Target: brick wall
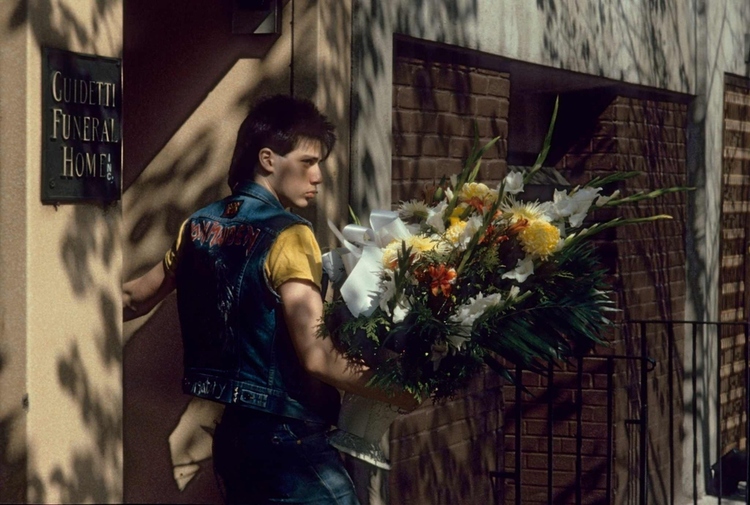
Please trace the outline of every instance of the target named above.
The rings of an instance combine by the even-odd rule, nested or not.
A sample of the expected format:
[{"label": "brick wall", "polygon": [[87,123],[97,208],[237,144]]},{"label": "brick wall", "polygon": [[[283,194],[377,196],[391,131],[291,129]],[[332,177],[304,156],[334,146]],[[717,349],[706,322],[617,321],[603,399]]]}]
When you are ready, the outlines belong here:
[{"label": "brick wall", "polygon": [[426,405],[395,422],[391,428],[390,456],[392,467],[390,474],[390,496],[392,505],[428,504],[433,505],[452,505],[494,503],[493,483],[488,472],[496,470],[501,463],[501,435],[499,431],[502,424],[502,386],[499,377],[490,371],[476,378],[472,385],[457,398],[436,406]]},{"label": "brick wall", "polygon": [[[552,380],[529,372],[524,373],[523,382],[528,392],[523,394],[520,406],[515,401],[515,388],[505,388],[504,432],[505,436],[505,463],[507,471],[512,471],[515,463],[515,450],[516,418],[521,414],[521,486],[524,505],[548,504],[548,471],[550,467],[548,457],[550,408],[552,419],[552,478],[553,504],[576,503],[576,460],[578,427],[577,423],[578,369],[575,364],[564,364],[553,371]],[[583,503],[604,503],[605,498],[607,403],[607,386],[606,360],[598,358],[583,360],[581,377],[583,405],[581,411],[581,484]],[[515,503],[515,485],[510,479],[504,487],[505,504]]]},{"label": "brick wall", "polygon": [[397,57],[394,61],[393,92],[393,130],[392,199],[393,203],[414,198],[423,198],[425,186],[438,184],[442,177],[459,173],[471,149],[476,127],[482,145],[497,136],[503,137],[484,157],[485,162],[478,178],[486,182],[499,181],[505,174],[506,169],[509,96],[509,80],[507,74],[450,64],[429,64],[420,60]]},{"label": "brick wall", "polygon": [[[750,225],[750,183],[747,176],[750,171],[750,79],[727,75],[724,96],[724,142],[722,193],[720,298],[719,307],[722,321],[747,321],[748,301],[746,291],[748,276],[747,254],[750,240],[746,233]],[[746,344],[744,330],[740,325],[723,328],[721,335],[721,353],[720,360],[722,380],[720,385],[722,454],[733,448],[747,448],[746,431],[747,416],[744,403],[746,382],[744,356]]]},{"label": "brick wall", "polygon": [[[625,193],[671,186],[684,186],[686,182],[685,155],[686,107],[680,104],[630,99],[618,97],[602,112],[593,128],[577,140],[556,166],[573,185],[617,171],[641,170],[644,175],[620,184]],[[620,313],[616,320],[665,319],[684,320],[685,291],[685,194],[677,193],[614,211],[606,210],[590,218],[634,217],[652,214],[670,214],[674,219],[621,228],[602,236],[598,243],[604,264],[609,267]],[[681,366],[684,353],[684,337],[681,325],[675,331],[673,349],[669,350],[666,326],[647,326],[648,355],[657,361],[649,375],[649,477],[652,483],[668,482],[671,458],[676,468],[681,468],[681,447],[673,449],[669,445],[681,440],[682,411]],[[583,503],[606,503],[606,363],[604,359],[587,358],[584,365],[582,472]],[[638,419],[640,412],[640,367],[637,361],[617,362],[615,372],[614,450],[616,459],[613,479],[615,503],[625,503],[637,497],[638,455],[639,439],[636,425],[626,423],[625,419]],[[575,368],[565,366],[555,380],[553,445],[555,452],[553,471],[556,504],[575,503],[575,475],[569,471],[576,451],[568,452],[575,441]],[[540,474],[524,480],[524,504],[546,503],[546,469],[533,468],[533,463],[546,454],[546,440],[539,440],[539,426],[547,424],[547,414],[540,406],[526,407],[535,418],[521,427],[528,449],[524,453],[523,466]],[[641,336],[640,325],[629,325],[612,335],[612,347],[598,349],[596,355],[616,354],[640,355]],[[667,503],[669,487],[654,485],[650,489],[652,503]],[[506,394],[506,423],[514,416],[515,402]],[[506,468],[512,463],[514,454],[510,442],[506,439]],[[668,393],[671,374],[674,411],[670,414]],[[546,379],[530,378],[535,388],[547,387]],[[670,351],[673,359],[673,370],[668,369]],[[513,426],[507,425],[508,434],[513,432]]]},{"label": "brick wall", "polygon": [[[393,203],[414,198],[423,198],[425,188],[437,184],[442,177],[458,173],[471,148],[476,126],[482,144],[497,136],[504,137],[486,156],[480,178],[485,181],[499,181],[505,174],[509,80],[506,74],[451,64],[431,64],[408,58],[396,58],[394,62],[392,199]],[[497,374],[487,373],[478,378],[471,387],[457,398],[438,406],[426,405],[394,423],[391,430],[390,503],[394,505],[418,504],[445,505],[494,503],[493,484],[488,473],[498,469],[502,441],[498,432],[501,425],[502,386]]]}]

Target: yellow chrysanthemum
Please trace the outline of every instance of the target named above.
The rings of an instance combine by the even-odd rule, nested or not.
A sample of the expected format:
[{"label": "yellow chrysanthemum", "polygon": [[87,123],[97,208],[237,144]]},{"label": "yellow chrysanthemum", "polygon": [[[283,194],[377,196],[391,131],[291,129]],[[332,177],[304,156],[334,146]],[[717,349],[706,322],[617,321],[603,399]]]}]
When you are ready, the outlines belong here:
[{"label": "yellow chrysanthemum", "polygon": [[558,228],[547,222],[539,219],[529,220],[529,225],[521,231],[518,236],[524,250],[529,254],[545,259],[554,252],[560,239],[560,233]]},{"label": "yellow chrysanthemum", "polygon": [[545,209],[542,204],[535,202],[520,202],[512,201],[510,205],[503,205],[502,210],[507,214],[511,214],[510,222],[515,223],[524,219],[531,221],[539,220],[546,221],[549,219],[544,214]]},{"label": "yellow chrysanthemum", "polygon": [[383,252],[383,265],[387,268],[395,268],[398,262],[398,255],[403,249],[403,243],[405,243],[407,249],[411,248],[411,254],[416,255],[433,250],[438,246],[438,242],[432,238],[418,235],[414,235],[404,240],[394,240],[386,246]]},{"label": "yellow chrysanthemum", "polygon": [[467,222],[458,220],[454,223],[451,217],[451,225],[446,231],[444,235],[445,239],[453,244],[457,244],[463,232],[467,225]]}]

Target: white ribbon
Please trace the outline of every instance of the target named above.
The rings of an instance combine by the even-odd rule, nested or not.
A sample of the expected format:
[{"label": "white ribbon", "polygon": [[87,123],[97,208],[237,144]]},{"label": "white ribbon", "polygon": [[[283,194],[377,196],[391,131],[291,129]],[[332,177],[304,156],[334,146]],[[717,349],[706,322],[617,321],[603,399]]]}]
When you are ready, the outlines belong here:
[{"label": "white ribbon", "polygon": [[383,267],[382,263],[383,249],[394,240],[404,240],[413,235],[395,211],[375,210],[370,215],[370,228],[359,225],[348,225],[340,232],[329,219],[328,223],[330,228],[344,247],[323,254],[323,267],[333,282],[337,283],[345,273],[347,277],[341,287],[340,292],[350,311],[356,318],[360,315],[370,316],[378,305],[381,292],[379,284]]}]

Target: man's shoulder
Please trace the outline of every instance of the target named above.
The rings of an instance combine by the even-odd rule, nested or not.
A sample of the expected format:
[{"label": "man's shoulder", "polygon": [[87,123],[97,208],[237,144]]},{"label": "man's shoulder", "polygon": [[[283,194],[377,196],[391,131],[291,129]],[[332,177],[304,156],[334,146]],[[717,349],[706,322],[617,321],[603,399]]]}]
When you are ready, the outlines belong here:
[{"label": "man's shoulder", "polygon": [[312,228],[311,224],[307,219],[277,205],[273,205],[261,199],[254,198],[250,195],[242,194],[234,194],[213,202],[195,211],[187,220],[208,219],[220,221],[241,221],[262,228],[279,232],[291,226],[298,224]]}]

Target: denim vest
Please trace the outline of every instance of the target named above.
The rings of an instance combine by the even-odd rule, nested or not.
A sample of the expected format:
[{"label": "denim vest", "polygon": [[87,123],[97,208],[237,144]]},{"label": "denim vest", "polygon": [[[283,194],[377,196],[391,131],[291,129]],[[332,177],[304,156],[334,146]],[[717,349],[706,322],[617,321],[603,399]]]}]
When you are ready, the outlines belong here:
[{"label": "denim vest", "polygon": [[278,294],[267,283],[264,266],[269,249],[280,232],[291,225],[301,223],[310,226],[309,222],[287,211],[270,192],[253,182],[238,185],[231,196],[209,205],[193,214],[184,226],[176,272],[178,308],[183,340],[185,373],[183,387],[185,393],[223,403],[243,406],[286,417],[332,424],[337,414],[339,395],[334,388],[312,377],[303,370],[293,347],[282,312]]}]

